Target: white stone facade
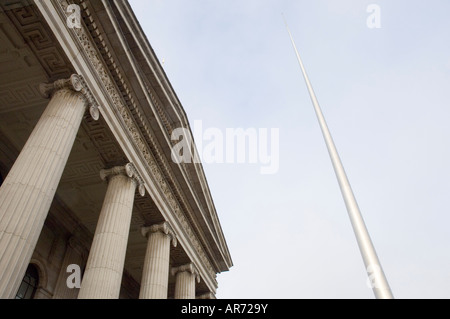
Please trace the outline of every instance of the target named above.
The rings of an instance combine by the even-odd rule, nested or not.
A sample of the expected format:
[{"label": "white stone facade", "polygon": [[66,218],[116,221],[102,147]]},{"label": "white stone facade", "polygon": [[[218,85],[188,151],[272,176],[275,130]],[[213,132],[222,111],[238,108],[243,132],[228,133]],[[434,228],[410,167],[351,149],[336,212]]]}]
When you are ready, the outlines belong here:
[{"label": "white stone facade", "polygon": [[[171,161],[170,131],[178,127],[189,127],[185,113],[127,2],[123,1],[104,1],[25,0],[0,4],[0,46],[5,49],[0,54],[0,85],[0,129],[0,249],[0,298],[15,298],[30,264],[37,270],[37,284],[32,295],[36,298],[64,298],[103,299],[126,298],[158,299],[173,298],[214,298],[218,286],[216,275],[231,268],[232,262],[201,164],[176,164]],[[75,264],[81,271],[81,288],[68,287],[67,281],[72,274],[66,269]],[[77,27],[67,23],[70,3],[80,8],[81,24]]]}]

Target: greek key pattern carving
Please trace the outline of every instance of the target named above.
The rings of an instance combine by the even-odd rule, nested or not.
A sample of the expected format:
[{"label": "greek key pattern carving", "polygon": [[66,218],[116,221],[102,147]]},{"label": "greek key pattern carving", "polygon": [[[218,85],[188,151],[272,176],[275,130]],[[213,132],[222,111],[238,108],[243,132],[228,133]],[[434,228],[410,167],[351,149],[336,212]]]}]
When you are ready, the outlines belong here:
[{"label": "greek key pattern carving", "polygon": [[20,0],[18,1],[1,2],[0,6],[17,29],[22,35],[25,41],[29,46],[44,69],[50,79],[65,78],[69,77],[74,72],[70,68],[70,64],[65,55],[59,48],[54,45],[56,41],[51,31],[43,21],[38,9],[33,5],[33,1]]},{"label": "greek key pattern carving", "polygon": [[0,88],[0,104],[2,107],[2,111],[10,111],[17,107],[22,105],[26,103],[31,104],[36,104],[41,103],[42,99],[40,96],[39,88],[38,84],[21,83],[21,85],[11,86],[4,88]]}]

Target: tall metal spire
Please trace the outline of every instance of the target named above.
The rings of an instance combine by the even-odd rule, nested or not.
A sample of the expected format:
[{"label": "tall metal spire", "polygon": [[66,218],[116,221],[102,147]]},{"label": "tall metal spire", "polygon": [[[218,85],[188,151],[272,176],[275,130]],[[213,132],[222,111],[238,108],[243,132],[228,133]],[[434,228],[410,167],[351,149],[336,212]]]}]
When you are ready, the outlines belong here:
[{"label": "tall metal spire", "polygon": [[369,277],[368,281],[377,299],[392,299],[394,298],[378,258],[357,203],[349,182],[335,145],[325,119],[306,71],[286,21],[283,16],[284,21],[297,57],[301,69],[319,122],[328,150],[340,187],[357,241]]}]

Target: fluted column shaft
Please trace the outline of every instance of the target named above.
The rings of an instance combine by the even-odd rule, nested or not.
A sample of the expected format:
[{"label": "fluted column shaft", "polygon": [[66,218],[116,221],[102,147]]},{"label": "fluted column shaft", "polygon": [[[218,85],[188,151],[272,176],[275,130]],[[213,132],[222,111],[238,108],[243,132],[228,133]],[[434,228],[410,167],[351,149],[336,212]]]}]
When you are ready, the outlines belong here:
[{"label": "fluted column shaft", "polygon": [[0,298],[14,298],[25,273],[40,234],[61,177],[81,123],[86,107],[90,103],[84,94],[80,92],[87,89],[80,76],[74,75],[69,79],[56,81],[55,83],[41,86],[43,93],[47,96],[53,96],[14,164],[0,189]]},{"label": "fluted column shaft", "polygon": [[199,283],[200,279],[198,271],[195,266],[191,262],[191,264],[184,265],[176,268],[172,268],[172,275],[176,275],[175,292],[174,299],[196,299],[195,290],[196,279]]},{"label": "fluted column shaft", "polygon": [[148,238],[148,241],[143,270],[140,293],[140,299],[167,299],[169,272],[170,243],[172,239],[174,246],[177,244],[175,234],[167,222],[160,225],[154,225],[150,227],[142,227],[142,234]]},{"label": "fluted column shaft", "polygon": [[103,179],[108,179],[108,187],[93,240],[87,263],[86,268],[78,298],[81,299],[116,299],[119,297],[126,252],[128,238],[131,220],[135,191],[138,184],[142,186],[135,177],[131,171],[132,164],[128,164],[124,167],[117,167],[110,170],[103,170],[101,173]]}]

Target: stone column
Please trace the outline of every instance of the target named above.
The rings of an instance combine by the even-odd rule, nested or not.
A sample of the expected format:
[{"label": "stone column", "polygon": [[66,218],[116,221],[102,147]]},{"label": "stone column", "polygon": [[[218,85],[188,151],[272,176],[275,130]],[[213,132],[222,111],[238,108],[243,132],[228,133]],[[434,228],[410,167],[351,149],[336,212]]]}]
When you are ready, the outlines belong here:
[{"label": "stone column", "polygon": [[147,237],[148,241],[144,264],[140,293],[140,299],[167,299],[169,272],[170,242],[172,242],[175,248],[177,244],[177,242],[175,234],[167,221],[162,224],[142,228],[142,232],[143,236]]},{"label": "stone column", "polygon": [[61,268],[58,278],[53,296],[53,299],[77,299],[79,288],[68,288],[67,281],[70,275],[67,271],[68,265],[76,265],[80,267],[80,270],[83,269],[87,256],[87,250],[80,244],[76,238],[72,236],[68,241],[67,247]]},{"label": "stone column", "polygon": [[174,268],[173,267],[171,271],[172,275],[176,276],[175,290],[175,294],[174,299],[196,299],[195,290],[195,281],[200,282],[200,278],[199,273],[197,269],[193,263],[189,264]]},{"label": "stone column", "polygon": [[144,197],[145,191],[144,184],[133,164],[130,163],[122,167],[117,167],[107,170],[102,170],[100,175],[103,180],[108,180],[108,187],[90,251],[78,299],[116,299],[119,297],[126,251],[136,187],[139,187],[140,194]]},{"label": "stone column", "polygon": [[73,145],[87,105],[91,104],[91,111],[98,112],[94,99],[81,76],[73,75],[69,79],[56,81],[52,84],[42,84],[40,88],[44,96],[51,99],[49,103],[3,183],[0,190],[0,299],[14,298],[25,273],[38,239],[71,150]]}]

